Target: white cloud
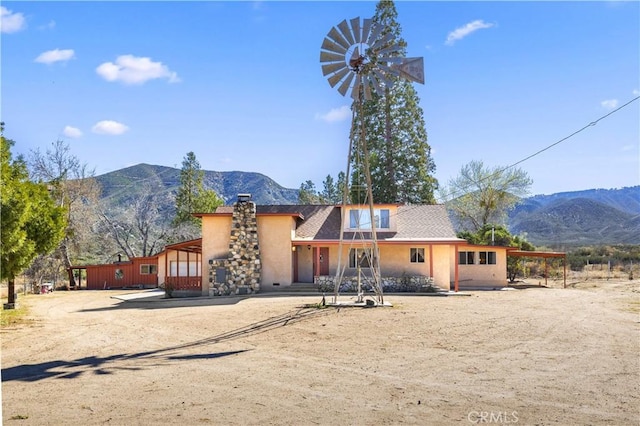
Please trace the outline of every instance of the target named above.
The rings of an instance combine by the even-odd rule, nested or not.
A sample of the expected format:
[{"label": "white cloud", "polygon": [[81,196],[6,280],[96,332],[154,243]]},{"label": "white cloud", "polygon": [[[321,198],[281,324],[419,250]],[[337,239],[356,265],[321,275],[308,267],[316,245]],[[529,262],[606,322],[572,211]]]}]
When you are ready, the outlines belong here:
[{"label": "white cloud", "polygon": [[48,24],[42,25],[37,28],[40,30],[50,30],[54,29],[56,25],[55,21],[51,20]]},{"label": "white cloud", "polygon": [[92,132],[99,134],[116,135],[120,135],[124,133],[129,130],[128,126],[118,122],[110,120],[104,120],[95,124],[92,128]]},{"label": "white cloud", "polygon": [[97,73],[106,80],[112,82],[119,81],[125,84],[142,84],[149,80],[165,78],[171,83],[179,82],[180,80],[175,72],[170,71],[168,67],[159,62],[153,62],[149,57],[136,57],[132,55],[122,55],[117,58],[115,62],[105,62],[96,68]]},{"label": "white cloud", "polygon": [[601,106],[605,108],[606,109],[615,109],[618,105],[618,100],[616,99],[612,99],[608,100],[605,100],[601,102]]},{"label": "white cloud", "polygon": [[315,117],[317,120],[321,120],[329,123],[343,121],[349,119],[351,116],[351,110],[349,106],[344,106],[332,109],[328,112],[324,114],[317,113]]},{"label": "white cloud", "polygon": [[12,33],[17,32],[26,28],[26,22],[23,13],[14,13],[10,10],[0,5],[0,33]]},{"label": "white cloud", "polygon": [[34,61],[40,63],[49,64],[62,61],[67,61],[73,58],[75,53],[73,49],[67,49],[63,50],[57,49],[47,51],[40,54]]},{"label": "white cloud", "polygon": [[475,21],[468,23],[465,25],[456,29],[448,34],[445,44],[449,45],[453,45],[457,40],[460,40],[465,37],[478,30],[483,29],[494,27],[494,23],[487,23],[482,20],[475,20]]},{"label": "white cloud", "polygon": [[64,127],[63,131],[63,135],[67,137],[74,138],[78,138],[82,136],[83,134],[81,130],[77,128],[68,125]]},{"label": "white cloud", "polygon": [[633,95],[635,96],[639,96],[640,94],[640,90],[636,89],[635,88],[632,92]]}]

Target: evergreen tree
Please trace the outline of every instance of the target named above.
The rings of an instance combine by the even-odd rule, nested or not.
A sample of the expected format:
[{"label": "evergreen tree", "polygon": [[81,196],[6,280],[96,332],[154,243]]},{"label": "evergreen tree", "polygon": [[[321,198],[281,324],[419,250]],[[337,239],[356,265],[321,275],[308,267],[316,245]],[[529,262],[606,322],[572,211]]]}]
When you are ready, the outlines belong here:
[{"label": "evergreen tree", "polygon": [[298,204],[304,205],[315,204],[321,204],[320,197],[316,190],[315,185],[311,180],[307,180],[306,182],[302,183],[299,189],[298,196]]},{"label": "evergreen tree", "polygon": [[[366,191],[366,185],[361,138],[364,133],[368,151],[373,198],[375,203],[435,203],[434,192],[437,188],[438,184],[434,176],[435,167],[427,140],[423,112],[419,105],[419,99],[411,82],[394,76],[392,85],[385,87],[383,97],[372,91],[372,98],[360,106],[358,99],[352,105],[355,115],[351,136],[353,149],[352,155],[351,196],[353,202],[363,202]],[[395,56],[406,56],[406,43],[401,37],[401,28],[397,21],[397,12],[392,0],[383,0],[378,3],[373,19],[375,23],[384,27],[379,37],[394,34],[390,44],[396,44],[401,47]]]},{"label": "evergreen tree", "polygon": [[1,210],[0,271],[0,279],[8,280],[8,302],[7,307],[12,308],[15,303],[15,278],[28,267],[38,255],[47,253],[54,249],[64,236],[66,225],[66,213],[64,207],[57,207],[50,195],[47,185],[35,183],[29,180],[26,164],[22,158],[12,160],[11,147],[14,141],[6,140],[2,134],[4,124],[0,124],[0,137],[1,141],[0,156],[1,171],[0,176]]},{"label": "evergreen tree", "polygon": [[174,219],[174,225],[178,225],[186,223],[199,224],[199,220],[191,215],[193,213],[202,213],[213,212],[216,208],[224,203],[222,199],[212,190],[205,189],[203,184],[204,172],[201,167],[193,152],[189,152],[183,160],[180,178],[181,185],[178,190],[176,198],[176,215]]}]

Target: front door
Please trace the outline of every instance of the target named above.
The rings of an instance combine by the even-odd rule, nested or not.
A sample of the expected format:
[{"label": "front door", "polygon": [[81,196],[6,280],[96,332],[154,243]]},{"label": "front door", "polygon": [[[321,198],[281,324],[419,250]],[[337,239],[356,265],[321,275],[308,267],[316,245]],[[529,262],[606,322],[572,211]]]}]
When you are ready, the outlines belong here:
[{"label": "front door", "polygon": [[313,247],[313,266],[314,276],[329,276],[329,247],[319,247],[321,248]]}]

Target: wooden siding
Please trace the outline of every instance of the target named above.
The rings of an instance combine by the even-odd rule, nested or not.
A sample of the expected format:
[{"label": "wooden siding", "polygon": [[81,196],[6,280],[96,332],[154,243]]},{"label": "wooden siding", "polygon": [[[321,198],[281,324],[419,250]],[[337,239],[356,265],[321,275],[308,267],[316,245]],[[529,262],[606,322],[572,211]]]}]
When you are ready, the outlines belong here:
[{"label": "wooden siding", "polygon": [[[86,281],[87,289],[108,289],[128,287],[158,287],[158,281],[157,269],[158,265],[158,258],[157,257],[148,257],[134,258],[129,261],[110,264],[98,265],[86,265]],[[151,274],[141,274],[141,265],[155,265],[156,273]],[[122,271],[117,279],[116,274],[117,270]]]}]

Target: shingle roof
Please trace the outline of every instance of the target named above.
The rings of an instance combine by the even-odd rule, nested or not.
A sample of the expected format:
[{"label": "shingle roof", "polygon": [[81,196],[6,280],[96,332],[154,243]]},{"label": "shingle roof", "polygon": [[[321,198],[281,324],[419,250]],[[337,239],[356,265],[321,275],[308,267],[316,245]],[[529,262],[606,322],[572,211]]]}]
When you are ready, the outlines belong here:
[{"label": "shingle roof", "polygon": [[[395,232],[378,232],[378,240],[395,241],[418,240],[446,240],[457,239],[455,231],[449,218],[445,205],[400,205],[397,210],[395,219],[396,227]],[[299,214],[301,218],[297,219],[296,238],[312,240],[338,240],[340,236],[341,211],[339,206],[329,205],[256,205],[257,214],[288,214],[295,215]],[[216,213],[232,213],[233,206],[226,206],[217,208]],[[345,239],[353,238],[353,233],[345,233]]]},{"label": "shingle roof", "polygon": [[396,220],[398,233],[392,239],[457,239],[456,234],[444,205],[406,205],[398,207]]}]

